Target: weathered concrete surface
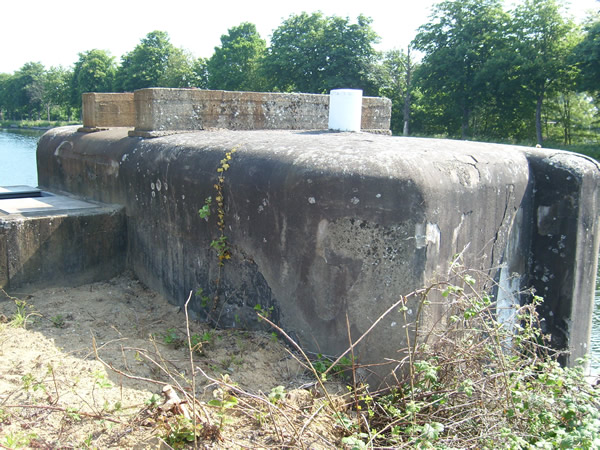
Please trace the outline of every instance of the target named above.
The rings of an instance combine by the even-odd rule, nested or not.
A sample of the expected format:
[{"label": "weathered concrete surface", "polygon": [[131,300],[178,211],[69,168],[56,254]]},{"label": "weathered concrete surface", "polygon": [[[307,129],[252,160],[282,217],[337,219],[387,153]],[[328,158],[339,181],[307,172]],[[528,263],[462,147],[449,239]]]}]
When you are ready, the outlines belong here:
[{"label": "weathered concrete surface", "polygon": [[26,286],[42,285],[74,285],[106,279],[120,273],[125,268],[126,238],[126,223],[123,207],[93,204],[72,198],[44,193],[43,197],[29,198],[0,199],[0,287],[12,290]]},{"label": "weathered concrete surface", "polygon": [[[196,296],[191,305],[198,315],[225,326],[258,327],[253,307],[259,303],[265,311],[272,307],[272,317],[308,349],[334,355],[347,347],[346,314],[353,339],[358,337],[400,296],[443,277],[453,256],[462,251],[466,266],[481,269],[500,279],[503,300],[507,306],[520,301],[518,290],[533,285],[546,297],[548,332],[568,324],[567,333],[557,333],[557,343],[570,350],[574,358],[582,355],[589,337],[596,257],[598,249],[598,166],[582,157],[556,151],[534,151],[518,147],[431,139],[395,138],[367,134],[289,131],[224,131],[181,134],[149,140],[127,137],[122,129],[88,134],[76,133],[73,128],[53,129],[41,138],[38,149],[39,184],[43,187],[71,192],[94,200],[125,205],[128,227],[128,264],[143,281],[180,305],[200,287],[211,297],[207,309]],[[237,148],[225,177],[225,230],[233,256],[220,270],[216,255],[209,243],[218,236],[214,215],[207,223],[197,215],[208,196],[215,197],[216,170],[227,151]],[[405,348],[405,334],[399,313],[394,312],[354,351],[362,364],[397,357],[396,349]],[[441,305],[427,308],[422,326],[436,322]],[[409,304],[409,318],[414,318],[416,304]],[[499,275],[493,267],[504,267]]]},{"label": "weathered concrete surface", "polygon": [[[190,89],[149,88],[135,91],[134,96],[135,108],[137,115],[135,130],[130,134],[146,137],[151,137],[174,131],[217,129],[248,130],[272,129],[311,130],[324,130],[328,129],[329,95],[244,92]],[[391,114],[391,101],[385,98],[363,97],[361,130],[389,133]]]},{"label": "weathered concrete surface", "polygon": [[597,270],[598,250],[599,185],[598,180],[599,164],[594,160],[581,155],[574,155],[567,152],[547,152],[532,150],[527,153],[533,179],[535,192],[532,205],[533,227],[531,253],[534,257],[531,268],[530,283],[539,295],[549,300],[542,305],[545,331],[551,332],[553,344],[556,348],[565,348],[571,350],[571,358],[565,360],[573,362],[588,352],[594,304],[593,300]]},{"label": "weathered concrete surface", "polygon": [[84,93],[82,96],[82,104],[83,126],[85,131],[93,131],[101,128],[114,127],[135,127],[136,119],[136,114],[133,93]]}]

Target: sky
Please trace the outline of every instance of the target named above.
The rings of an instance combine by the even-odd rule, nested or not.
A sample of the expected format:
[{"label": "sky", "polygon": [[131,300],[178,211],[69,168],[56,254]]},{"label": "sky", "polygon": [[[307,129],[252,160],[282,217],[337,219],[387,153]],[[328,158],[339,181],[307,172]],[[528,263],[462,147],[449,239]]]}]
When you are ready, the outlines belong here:
[{"label": "sky", "polygon": [[[302,0],[295,2],[286,1],[240,0],[211,1],[195,0],[99,0],[95,1],[69,0],[44,0],[14,1],[4,1],[0,13],[0,73],[13,73],[28,62],[40,62],[47,68],[55,66],[71,67],[78,59],[78,54],[95,48],[106,50],[119,61],[122,55],[132,50],[150,32],[156,30],[167,31],[174,46],[188,50],[195,57],[210,57],[220,42],[220,36],[227,33],[228,29],[245,21],[255,24],[261,36],[268,41],[273,30],[292,14],[320,11],[326,15],[335,15],[354,19],[360,14],[373,18],[372,27],[380,36],[379,51],[406,47],[415,35],[417,28],[427,22],[432,7],[438,0],[391,1],[370,0]],[[579,22],[585,17],[586,11],[600,8],[599,0],[571,0],[570,12]]]}]

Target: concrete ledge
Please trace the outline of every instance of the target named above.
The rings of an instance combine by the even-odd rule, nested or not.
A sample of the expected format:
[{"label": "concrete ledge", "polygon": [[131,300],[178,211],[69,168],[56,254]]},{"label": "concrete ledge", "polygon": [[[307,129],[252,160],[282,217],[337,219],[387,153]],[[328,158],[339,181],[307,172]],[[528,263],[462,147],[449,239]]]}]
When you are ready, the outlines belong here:
[{"label": "concrete ledge", "polygon": [[63,196],[45,193],[42,197],[0,200],[0,287],[10,290],[26,286],[47,285],[71,286],[106,279],[121,272],[125,266],[126,242],[126,224],[123,206],[101,205]]}]

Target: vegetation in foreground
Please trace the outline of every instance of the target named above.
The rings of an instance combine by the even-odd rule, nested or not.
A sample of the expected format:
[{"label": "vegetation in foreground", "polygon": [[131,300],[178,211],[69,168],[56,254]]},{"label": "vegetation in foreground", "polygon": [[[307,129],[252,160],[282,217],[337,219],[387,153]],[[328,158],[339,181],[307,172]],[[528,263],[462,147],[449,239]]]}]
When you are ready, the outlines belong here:
[{"label": "vegetation in foreground", "polygon": [[[21,373],[20,387],[11,392],[0,392],[0,445],[10,448],[71,445],[78,428],[86,430],[77,446],[84,448],[126,447],[167,444],[171,448],[258,446],[281,448],[514,448],[570,448],[587,449],[600,448],[600,390],[585,380],[583,366],[565,369],[556,362],[557,354],[548,348],[535,310],[542,300],[534,295],[531,302],[514,310],[515,321],[500,323],[495,319],[497,307],[492,297],[475,289],[479,275],[454,264],[449,279],[403,297],[387,313],[407,317],[407,302],[417,300],[424,307],[439,301],[445,311],[443,320],[430,330],[420,329],[420,315],[404,329],[409,343],[398,360],[388,362],[396,380],[390,390],[374,391],[360,374],[370,370],[352,357],[354,344],[336,361],[322,355],[310,356],[290,340],[290,354],[304,375],[261,391],[236,383],[243,378],[244,358],[252,357],[247,346],[256,339],[278,345],[287,338],[284,331],[273,325],[276,335],[259,337],[237,331],[199,330],[186,318],[184,327],[170,327],[152,332],[152,347],[128,346],[126,333],[116,340],[101,342],[93,337],[92,362],[104,370],[88,368],[76,377],[90,377],[85,397],[75,379],[61,380],[58,368],[51,364],[37,372]],[[12,297],[7,301],[0,332],[4,352],[12,332],[35,332],[43,320],[48,329],[59,331],[68,327],[75,317],[58,313],[49,318],[26,302]],[[158,393],[143,393],[145,400],[132,405],[126,402],[125,381],[144,381]],[[120,341],[123,361],[111,361],[105,356],[106,348]],[[217,363],[215,351],[232,336],[236,343],[226,353],[222,363]],[[120,396],[103,401],[104,391],[119,391],[113,380],[121,379]],[[135,366],[142,363],[152,368],[149,375],[136,374]],[[54,415],[53,433],[44,433],[45,420]],[[241,353],[232,350],[241,345],[247,348]]]}]

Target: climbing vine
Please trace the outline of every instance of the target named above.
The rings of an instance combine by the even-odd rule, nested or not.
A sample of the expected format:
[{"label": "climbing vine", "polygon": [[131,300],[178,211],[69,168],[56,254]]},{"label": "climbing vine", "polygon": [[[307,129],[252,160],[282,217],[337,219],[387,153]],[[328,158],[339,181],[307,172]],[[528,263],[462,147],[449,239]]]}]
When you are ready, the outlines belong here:
[{"label": "climbing vine", "polygon": [[[230,163],[234,154],[238,148],[234,148],[226,153],[225,157],[220,161],[220,165],[217,169],[217,182],[213,185],[215,192],[214,200],[216,204],[216,211],[218,236],[210,242],[210,247],[216,251],[219,265],[218,275],[216,281],[216,294],[213,300],[212,310],[214,311],[217,307],[219,298],[218,294],[220,285],[222,268],[225,262],[231,258],[231,250],[228,244],[228,238],[225,233],[225,209],[224,192],[225,174],[230,167]],[[201,218],[208,221],[211,214],[211,209],[213,202],[213,196],[206,197],[204,205],[198,211]],[[208,306],[208,298],[202,294],[204,290],[200,289],[197,293],[202,299],[203,306]]]}]

